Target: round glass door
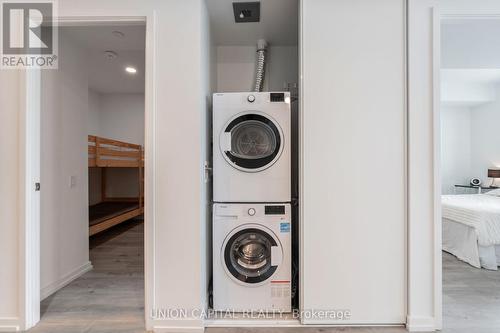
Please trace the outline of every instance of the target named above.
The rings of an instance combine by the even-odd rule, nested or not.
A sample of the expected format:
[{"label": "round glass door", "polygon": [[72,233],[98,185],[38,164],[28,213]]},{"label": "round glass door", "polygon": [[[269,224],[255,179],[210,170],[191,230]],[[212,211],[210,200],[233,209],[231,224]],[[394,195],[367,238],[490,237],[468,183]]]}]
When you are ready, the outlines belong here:
[{"label": "round glass door", "polygon": [[272,248],[278,245],[275,239],[268,233],[260,229],[254,228],[243,229],[233,234],[225,244],[223,254],[226,267],[228,271],[233,277],[242,282],[253,284],[263,282],[270,278],[276,270],[277,266],[273,266],[271,258]]},{"label": "round glass door", "polygon": [[262,115],[253,113],[238,116],[227,125],[224,132],[221,137],[221,147],[225,158],[234,166],[240,169],[253,172],[262,170],[272,165],[278,159],[282,149],[283,142],[280,131],[276,124],[270,119]]}]

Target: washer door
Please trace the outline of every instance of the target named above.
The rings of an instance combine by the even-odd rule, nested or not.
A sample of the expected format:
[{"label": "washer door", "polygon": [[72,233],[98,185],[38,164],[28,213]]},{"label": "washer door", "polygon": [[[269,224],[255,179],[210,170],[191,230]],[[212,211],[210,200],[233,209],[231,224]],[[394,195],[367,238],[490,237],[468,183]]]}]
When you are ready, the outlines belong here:
[{"label": "washer door", "polygon": [[226,238],[222,247],[222,261],[225,265],[226,271],[231,277],[235,281],[240,283],[254,285],[262,284],[269,280],[277,270],[282,261],[283,252],[279,241],[272,231],[262,226],[256,225],[244,225],[234,230]]},{"label": "washer door", "polygon": [[221,133],[220,146],[224,158],[233,166],[241,170],[249,172],[256,172],[264,170],[274,164],[281,154],[284,142],[282,132],[278,125],[273,119],[266,115],[258,112],[249,112],[238,115],[229,121],[225,127],[224,132]]}]

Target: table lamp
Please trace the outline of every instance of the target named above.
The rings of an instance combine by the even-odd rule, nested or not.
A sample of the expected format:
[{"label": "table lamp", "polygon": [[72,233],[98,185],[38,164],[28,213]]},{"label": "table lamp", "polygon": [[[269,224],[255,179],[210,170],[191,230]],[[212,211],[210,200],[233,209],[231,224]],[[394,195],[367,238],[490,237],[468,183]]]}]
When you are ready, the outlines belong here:
[{"label": "table lamp", "polygon": [[488,177],[491,178],[492,178],[492,182],[490,186],[491,187],[499,187],[495,184],[495,180],[498,178],[500,178],[500,169],[488,169]]}]

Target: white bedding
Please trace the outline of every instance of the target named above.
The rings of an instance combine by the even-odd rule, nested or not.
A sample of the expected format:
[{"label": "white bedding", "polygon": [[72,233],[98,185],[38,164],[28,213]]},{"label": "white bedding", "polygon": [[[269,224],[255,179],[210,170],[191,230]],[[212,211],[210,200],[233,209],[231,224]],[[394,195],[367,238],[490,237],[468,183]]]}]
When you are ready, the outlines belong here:
[{"label": "white bedding", "polygon": [[461,223],[443,218],[443,233],[442,242],[443,250],[452,254],[462,261],[464,261],[477,268],[484,268],[490,270],[497,270],[500,265],[500,245],[486,247],[478,245],[476,232],[473,228]]},{"label": "white bedding", "polygon": [[480,246],[490,246],[500,244],[500,197],[491,195],[481,194],[475,195],[442,195],[442,217],[456,222],[461,223],[473,228],[477,236],[477,241]]}]

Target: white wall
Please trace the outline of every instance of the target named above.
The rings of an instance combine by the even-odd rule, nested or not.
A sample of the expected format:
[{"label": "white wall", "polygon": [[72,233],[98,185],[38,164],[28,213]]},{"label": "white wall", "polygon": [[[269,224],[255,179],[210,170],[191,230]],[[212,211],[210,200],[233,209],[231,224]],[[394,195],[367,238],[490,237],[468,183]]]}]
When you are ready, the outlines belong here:
[{"label": "white wall", "polygon": [[[104,137],[137,144],[144,145],[144,94],[99,94],[94,92],[89,94],[89,109],[93,109],[92,113],[95,117],[90,124],[93,127],[89,127],[89,134],[93,134]],[[98,111],[96,116],[95,107]],[[94,120],[97,119],[97,124]]]},{"label": "white wall", "polygon": [[499,128],[500,120],[500,87],[497,85],[497,98],[494,102],[479,106],[471,110],[471,123],[472,139],[471,144],[472,154],[471,158],[472,162],[471,176],[480,178],[485,185],[489,185],[492,180],[487,178],[487,168],[500,168],[500,132]]},{"label": "white wall", "polygon": [[13,330],[20,325],[20,316],[19,307],[22,303],[18,296],[20,291],[18,289],[20,277],[19,262],[20,256],[18,239],[20,234],[19,221],[20,217],[18,204],[19,200],[19,188],[21,172],[18,168],[20,146],[18,140],[20,99],[18,90],[11,88],[19,86],[19,72],[2,70],[0,75],[0,153],[2,160],[0,167],[0,230],[0,261],[2,265],[0,271],[0,330]]},{"label": "white wall", "polygon": [[301,184],[302,238],[301,295],[302,309],[348,309],[352,316],[345,320],[330,318],[305,318],[306,323],[319,324],[401,324],[406,322],[405,191],[405,29],[403,0],[336,0],[318,0],[302,2],[302,68],[304,77],[302,83],[302,115]]},{"label": "white wall", "polygon": [[433,51],[433,26],[435,27],[433,8],[437,8],[440,0],[409,0],[408,33],[408,76],[409,80],[408,95],[408,193],[408,308],[407,327],[412,330],[419,331],[423,330],[428,331],[440,327],[441,301],[441,260],[440,227],[434,222],[441,218],[435,210],[435,202],[434,193],[441,190],[441,186],[434,173],[434,163],[440,163],[435,158],[439,158],[439,151],[435,152],[433,144],[433,139],[440,140],[434,133],[434,97],[439,90],[439,84],[436,86],[433,80],[435,58]]},{"label": "white wall", "polygon": [[[40,224],[41,236],[41,283],[42,297],[47,296],[59,288],[68,277],[89,266],[88,247],[88,217],[87,141],[86,125],[87,120],[88,86],[84,52],[77,46],[61,30],[59,44],[60,62],[58,71],[42,71],[41,146],[41,181],[42,185],[41,200],[41,220]],[[70,176],[76,177],[75,187],[70,187]]]},{"label": "white wall", "polygon": [[[150,86],[152,103],[147,106],[156,110],[154,125],[150,130],[146,142],[155,149],[155,159],[147,161],[147,172],[156,171],[154,186],[150,183],[145,190],[154,193],[155,201],[146,202],[146,278],[148,287],[146,291],[147,313],[153,308],[159,309],[182,308],[200,308],[202,296],[206,292],[202,287],[202,245],[200,241],[202,234],[201,223],[204,219],[206,204],[201,202],[201,197],[192,194],[202,192],[203,158],[201,146],[203,122],[200,114],[201,88],[201,27],[202,0],[183,1],[171,0],[136,0],[124,2],[120,0],[101,1],[91,0],[83,2],[75,0],[59,1],[59,15],[66,17],[102,17],[127,16],[131,17],[146,16],[153,19],[148,22],[147,45],[155,43],[154,56],[147,59],[156,59],[154,72],[148,71],[146,77],[155,79],[155,86]],[[17,207],[24,206],[23,201],[10,202],[6,198],[17,192],[18,185],[11,182],[17,175],[17,171],[22,165],[13,160],[12,168],[5,169],[9,181],[2,184],[2,195],[6,191],[9,196],[2,196],[2,204],[9,203],[7,210],[2,212],[7,218],[2,220],[2,226],[8,241],[2,244],[0,261],[7,266],[25,262],[26,257],[20,255],[13,261],[13,254],[18,253],[21,236],[19,226],[25,222],[16,218]],[[2,96],[8,96],[0,100],[2,115],[7,121],[0,125],[11,138],[0,142],[3,151],[11,152],[11,148],[21,145],[16,119],[19,109],[16,98],[21,91],[19,85],[12,84],[10,71],[0,71],[2,86]],[[24,309],[16,307],[22,295],[19,284],[11,272],[4,274],[2,269],[0,288],[8,288],[0,299],[0,318],[15,316],[15,323],[24,326]],[[155,320],[146,315],[147,329],[161,329],[167,327],[201,328],[203,323],[196,318]],[[182,137],[183,145],[171,145]],[[4,327],[11,322],[2,320],[0,326]],[[3,114],[3,110],[8,110],[8,116]],[[186,136],[186,129],[190,129],[190,134]],[[175,52],[171,51],[175,44]]]},{"label": "white wall", "polygon": [[497,98],[495,101],[474,107],[454,106],[441,106],[441,150],[442,194],[454,194],[454,184],[468,184],[471,178],[480,178],[485,186],[489,185],[491,181],[487,176],[487,168],[500,168],[500,132],[497,125],[500,121],[500,102]]},{"label": "white wall", "polygon": [[[226,92],[253,91],[254,87],[256,60],[256,46],[217,46],[217,92]],[[283,91],[285,83],[298,83],[298,48],[294,46],[270,46],[268,49],[267,55],[266,74],[264,85],[264,91]]]},{"label": "white wall", "polygon": [[[201,25],[202,29],[201,44],[201,74],[202,78],[201,93],[203,97],[200,104],[200,112],[203,126],[201,129],[201,152],[204,160],[210,165],[212,164],[212,95],[216,91],[217,74],[217,50],[215,45],[206,2],[203,2],[202,7]],[[202,275],[201,288],[202,293],[201,302],[203,308],[208,311],[208,290],[212,274],[212,225],[211,221],[212,209],[212,188],[211,175],[208,170],[202,177],[203,187],[200,194],[200,201],[204,207],[203,215],[200,221],[201,228],[200,243],[203,245],[200,247],[202,264],[201,271]]]},{"label": "white wall", "polygon": [[94,135],[101,135],[100,128],[100,123],[101,101],[101,94],[91,89],[88,89],[88,108],[87,121],[88,119],[87,126],[88,130],[87,131],[89,135],[93,134]]},{"label": "white wall", "polygon": [[472,164],[472,159],[471,140],[475,136],[471,134],[471,110],[466,107],[451,107],[441,106],[441,148],[442,194],[456,194],[454,185],[459,184],[468,184],[473,175],[471,172]]},{"label": "white wall", "polygon": [[[88,134],[132,143],[144,146],[145,111],[144,94],[102,94],[89,90]],[[107,191],[106,195],[109,197],[138,197],[139,193],[138,178],[138,170],[135,168],[111,168],[106,170]],[[90,204],[94,204],[100,202],[101,198],[100,185],[102,170],[94,168],[89,168],[89,196]]]}]

